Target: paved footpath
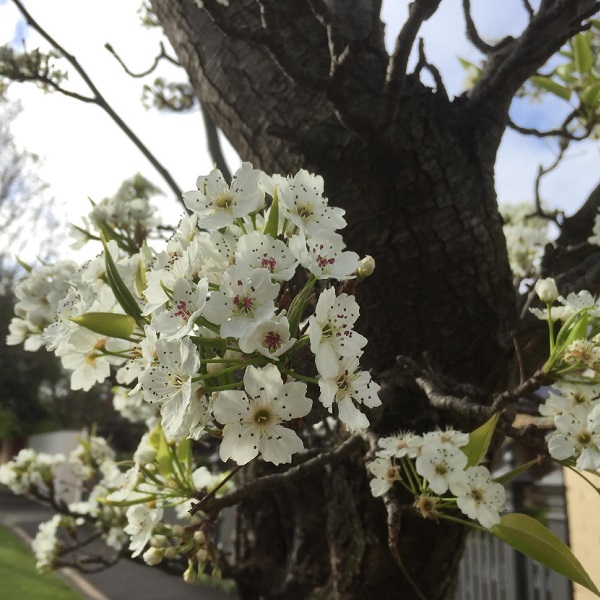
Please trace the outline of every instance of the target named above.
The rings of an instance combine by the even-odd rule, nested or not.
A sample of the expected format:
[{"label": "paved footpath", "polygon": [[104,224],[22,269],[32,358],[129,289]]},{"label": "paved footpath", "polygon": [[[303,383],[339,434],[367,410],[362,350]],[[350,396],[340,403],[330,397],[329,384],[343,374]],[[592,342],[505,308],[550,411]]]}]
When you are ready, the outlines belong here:
[{"label": "paved footpath", "polygon": [[[63,569],[60,573],[67,582],[88,600],[235,600],[235,596],[207,587],[186,584],[180,577],[168,574],[156,568],[123,559],[114,566],[95,574],[83,575],[70,569]],[[53,513],[46,507],[23,496],[16,496],[0,484],[0,522],[10,528],[22,539],[29,543],[36,533],[39,523],[49,519]],[[5,600],[37,600],[34,598],[22,598],[6,596],[7,591],[0,589],[0,599]]]}]

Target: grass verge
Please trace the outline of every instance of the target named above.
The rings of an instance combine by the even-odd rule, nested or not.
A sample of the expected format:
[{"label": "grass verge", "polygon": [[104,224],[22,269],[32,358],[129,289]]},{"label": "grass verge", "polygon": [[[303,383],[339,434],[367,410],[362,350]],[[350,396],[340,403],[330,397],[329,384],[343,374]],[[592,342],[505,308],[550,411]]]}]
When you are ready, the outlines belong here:
[{"label": "grass verge", "polygon": [[0,586],[2,590],[0,596],[4,600],[82,600],[83,596],[73,590],[59,577],[54,572],[41,575],[35,569],[35,559],[29,547],[27,546],[5,527],[0,526]]}]

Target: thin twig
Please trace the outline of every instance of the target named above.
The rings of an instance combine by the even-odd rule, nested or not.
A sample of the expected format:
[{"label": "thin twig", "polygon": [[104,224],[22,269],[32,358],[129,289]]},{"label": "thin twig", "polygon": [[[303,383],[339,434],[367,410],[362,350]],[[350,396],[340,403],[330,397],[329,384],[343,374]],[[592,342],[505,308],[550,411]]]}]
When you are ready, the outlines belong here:
[{"label": "thin twig", "polygon": [[385,118],[394,121],[398,108],[397,98],[405,80],[408,60],[415,40],[423,22],[428,19],[436,12],[441,0],[414,0],[409,6],[409,15],[397,37],[394,50],[388,63],[384,91],[384,96],[388,97]]},{"label": "thin twig", "polygon": [[572,120],[577,116],[577,111],[573,110],[567,117],[559,128],[544,131],[534,128],[520,126],[510,119],[508,121],[508,126],[514,130],[525,135],[530,135],[541,138],[550,137],[559,137],[574,141],[580,141],[586,139],[591,134],[591,130],[587,129],[585,133],[577,135],[568,131],[567,127]]},{"label": "thin twig", "polygon": [[388,546],[395,561],[402,573],[414,591],[421,600],[427,600],[406,568],[403,562],[398,549],[398,543],[401,521],[404,509],[396,500],[390,492],[383,495],[383,501],[386,509],[387,515]]},{"label": "thin twig", "polygon": [[559,164],[564,156],[570,142],[566,141],[565,143],[561,144],[559,153],[553,163],[548,167],[543,167],[540,164],[534,186],[534,196],[536,212],[535,211],[534,216],[539,216],[552,221],[560,227],[560,224],[555,216],[550,215],[543,210],[540,191],[541,181],[543,177],[555,169]]},{"label": "thin twig", "polygon": [[520,398],[528,395],[536,391],[543,386],[553,382],[543,371],[537,370],[531,377],[520,383],[520,385],[511,390],[507,390],[495,396],[490,409],[491,415],[500,412],[509,404],[515,402]]},{"label": "thin twig", "polygon": [[519,381],[521,385],[526,379],[526,375],[524,363],[520,345],[518,339],[516,330],[511,330],[511,336],[515,350],[515,352],[517,359],[519,371]]},{"label": "thin twig", "polygon": [[87,73],[82,67],[74,56],[70,54],[52,37],[37,23],[23,5],[20,0],[13,0],[13,1],[30,26],[36,31],[71,64],[76,71],[82,78],[94,96],[94,103],[104,110],[149,161],[160,174],[168,185],[179,202],[183,203],[181,190],[167,170],[150,151],[147,147],[129,127],[107,102]]},{"label": "thin twig", "polygon": [[441,94],[448,100],[448,95],[439,70],[433,65],[429,63],[426,59],[424,48],[424,42],[423,38],[419,38],[419,59],[414,72],[415,76],[419,76],[421,69],[424,68],[428,70],[432,76],[436,87],[436,91]]},{"label": "thin twig", "polygon": [[214,121],[202,103],[200,104],[207,140],[207,144],[209,152],[213,161],[221,172],[225,180],[229,183],[232,181],[232,176],[222,150],[217,127]]},{"label": "thin twig", "polygon": [[282,473],[267,475],[251,481],[242,487],[220,497],[211,498],[202,505],[202,501],[195,506],[195,513],[199,510],[212,513],[217,512],[224,508],[233,506],[251,495],[261,494],[273,488],[291,480],[307,476],[329,464],[338,460],[364,444],[363,438],[356,433],[333,450],[321,454],[303,463],[293,467]]},{"label": "thin twig", "polygon": [[472,17],[471,12],[470,0],[463,0],[462,4],[466,25],[467,38],[474,46],[484,54],[488,54],[494,50],[494,46],[488,44],[480,37]]},{"label": "thin twig", "polygon": [[530,19],[534,17],[535,13],[533,8],[530,3],[529,0],[522,0],[523,5],[528,14],[530,18]]},{"label": "thin twig", "polygon": [[160,53],[155,57],[152,65],[144,71],[137,73],[132,72],[127,66],[123,60],[109,43],[105,43],[105,48],[112,54],[122,67],[127,74],[133,78],[143,78],[150,74],[155,70],[162,59],[164,59],[176,66],[181,67],[180,63],[175,59],[167,54],[164,47],[164,43],[160,42]]}]

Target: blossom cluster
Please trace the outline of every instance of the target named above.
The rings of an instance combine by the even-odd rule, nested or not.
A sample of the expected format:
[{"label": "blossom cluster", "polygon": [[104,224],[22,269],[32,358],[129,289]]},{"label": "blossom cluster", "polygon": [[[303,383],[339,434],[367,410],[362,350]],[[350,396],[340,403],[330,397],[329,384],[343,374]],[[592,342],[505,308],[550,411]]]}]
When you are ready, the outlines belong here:
[{"label": "blossom cluster", "polygon": [[517,204],[503,204],[499,207],[504,223],[503,230],[506,238],[509,261],[514,275],[518,278],[522,278],[535,276],[539,271],[539,267],[544,248],[548,241],[549,226],[547,220],[535,215],[535,207],[531,203],[524,202]]},{"label": "blossom cluster", "polygon": [[377,457],[368,464],[368,469],[374,476],[370,483],[373,496],[381,496],[389,491],[396,482],[408,490],[415,497],[414,506],[425,518],[437,521],[444,513],[457,508],[470,519],[478,521],[484,528],[489,528],[500,522],[500,514],[505,504],[505,489],[501,484],[494,481],[487,467],[479,464],[471,465],[464,449],[470,442],[469,434],[451,429],[434,431],[421,435],[408,432],[378,439]]},{"label": "blossom cluster", "polygon": [[540,405],[539,411],[542,416],[552,419],[555,429],[546,436],[549,454],[555,459],[561,461],[573,461],[577,469],[593,471],[600,469],[600,384],[592,385],[572,384],[561,381],[553,383],[553,388],[544,404]]},{"label": "blossom cluster", "polygon": [[[353,329],[360,310],[348,283],[361,275],[361,262],[355,253],[347,251],[339,230],[345,226],[344,210],[328,206],[321,178],[302,170],[293,177],[268,176],[244,162],[228,186],[218,169],[197,180],[197,189],[182,196],[191,215],[184,217],[163,250],[142,246],[132,249],[132,212],[95,208],[93,221],[103,238],[104,254],[78,268],[71,264],[62,266],[57,277],[34,272],[18,287],[40,301],[34,306],[18,304],[19,317],[12,322],[9,344],[44,345],[58,356],[71,375],[71,388],[86,390],[108,378],[114,368],[119,385],[132,388],[133,402],[123,402],[125,392],[118,390],[119,404],[135,418],[145,418],[152,426],[156,411],[142,409],[141,402],[160,411],[161,426],[170,440],[197,439],[208,432],[221,437],[220,458],[244,464],[258,456],[276,464],[290,462],[293,454],[302,450],[302,424],[313,408],[306,384],[314,384],[321,406],[337,416],[349,432],[364,430],[370,422],[359,406],[378,407],[378,386],[358,364],[367,340]],[[39,319],[35,312],[38,304],[49,304],[52,310]],[[295,364],[310,365],[308,350],[312,356],[313,370],[299,372]],[[149,214],[140,201],[134,213],[141,219]]]},{"label": "blossom cluster", "polygon": [[530,308],[531,312],[538,318],[548,322],[550,337],[550,356],[544,367],[545,373],[557,379],[567,379],[589,384],[600,381],[600,299],[596,299],[589,291],[570,292],[565,298],[559,294],[555,281],[551,278],[537,280],[535,287],[536,293],[546,305],[546,309]]},{"label": "blossom cluster", "polygon": [[[133,457],[133,463],[126,471],[114,461],[114,454],[104,439],[96,436],[81,437],[78,447],[67,456],[38,453],[30,449],[23,450],[11,461],[0,467],[0,482],[18,494],[27,494],[55,505],[61,503],[64,512],[41,524],[32,545],[40,572],[62,565],[72,546],[79,546],[78,526],[88,524],[118,556],[128,549],[132,557],[141,555],[146,563],[154,565],[166,558],[174,559],[182,553],[192,558],[196,569],[200,562],[205,563],[214,551],[202,530],[188,513],[194,497],[219,487],[219,493],[227,492],[228,487],[221,484],[224,475],[213,476],[206,467],[196,465],[189,450],[189,442],[176,450],[168,444],[158,427],[143,437]],[[61,478],[68,472],[71,476],[71,492],[74,487],[80,497],[70,501],[63,494]],[[164,523],[164,509],[167,505],[175,508],[176,523]]]},{"label": "blossom cluster", "polygon": [[553,421],[554,429],[546,437],[550,456],[580,470],[597,471],[600,467],[600,301],[586,290],[561,296],[553,279],[549,278],[537,281],[535,288],[540,300],[547,304],[545,309],[530,309],[536,316],[548,322],[550,337],[550,356],[544,367],[544,372],[553,378],[554,382],[546,400],[539,408],[540,415]]}]

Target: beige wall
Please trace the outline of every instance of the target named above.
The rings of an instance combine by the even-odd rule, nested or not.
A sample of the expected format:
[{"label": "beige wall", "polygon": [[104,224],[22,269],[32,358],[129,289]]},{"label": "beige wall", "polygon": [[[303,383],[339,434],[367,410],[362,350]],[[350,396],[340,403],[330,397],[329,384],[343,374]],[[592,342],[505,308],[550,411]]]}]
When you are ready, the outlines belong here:
[{"label": "beige wall", "polygon": [[[600,586],[600,523],[599,494],[577,474],[568,469],[564,469],[564,474],[570,543],[572,551],[599,588]],[[574,600],[597,600],[596,595],[575,583],[574,588]],[[596,486],[600,485],[600,477],[589,476],[594,482]]]}]

